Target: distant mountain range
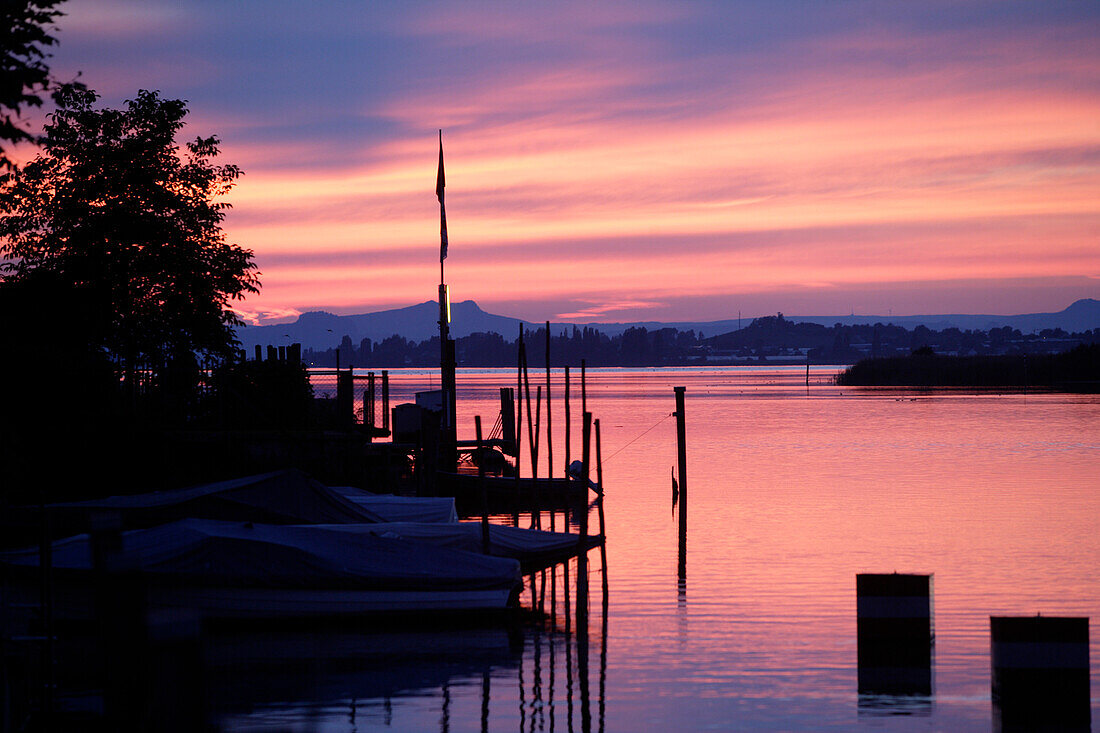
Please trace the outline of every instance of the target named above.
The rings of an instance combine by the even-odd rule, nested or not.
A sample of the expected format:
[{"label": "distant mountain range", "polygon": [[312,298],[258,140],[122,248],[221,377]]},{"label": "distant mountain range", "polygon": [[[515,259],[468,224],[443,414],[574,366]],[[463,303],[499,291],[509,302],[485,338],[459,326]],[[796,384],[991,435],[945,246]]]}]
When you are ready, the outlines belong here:
[{"label": "distant mountain range", "polygon": [[[432,300],[408,307],[357,315],[340,316],[322,311],[305,312],[293,323],[238,327],[237,336],[249,352],[256,345],[282,345],[299,342],[304,348],[325,349],[337,346],[346,334],[356,346],[366,337],[376,342],[396,334],[413,341],[422,341],[438,334],[438,304]],[[934,330],[949,328],[984,330],[1007,326],[1025,333],[1060,328],[1068,332],[1078,332],[1100,327],[1100,299],[1081,299],[1060,312],[1013,315],[982,315],[964,314],[896,316],[854,315],[825,317],[783,315],[787,320],[820,324],[826,326],[889,323],[911,329],[921,325]],[[497,332],[510,341],[517,335],[521,324],[531,330],[545,325],[485,312],[472,300],[452,304],[452,336],[460,337],[479,332]],[[666,322],[649,321],[622,323],[550,323],[553,332],[590,327],[609,335],[617,335],[630,328],[693,330],[706,337],[728,333],[750,324],[753,318],[702,322]]]}]

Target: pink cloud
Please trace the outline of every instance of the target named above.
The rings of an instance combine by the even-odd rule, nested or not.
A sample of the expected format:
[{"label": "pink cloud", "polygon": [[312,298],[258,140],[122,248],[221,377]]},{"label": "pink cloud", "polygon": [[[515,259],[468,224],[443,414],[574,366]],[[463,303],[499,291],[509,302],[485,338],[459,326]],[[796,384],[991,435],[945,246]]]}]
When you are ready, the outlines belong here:
[{"label": "pink cloud", "polygon": [[553,316],[555,320],[597,320],[604,319],[610,313],[626,311],[634,311],[660,308],[666,305],[665,303],[654,302],[639,300],[625,300],[615,302],[593,303],[588,306],[572,312],[560,313]]}]

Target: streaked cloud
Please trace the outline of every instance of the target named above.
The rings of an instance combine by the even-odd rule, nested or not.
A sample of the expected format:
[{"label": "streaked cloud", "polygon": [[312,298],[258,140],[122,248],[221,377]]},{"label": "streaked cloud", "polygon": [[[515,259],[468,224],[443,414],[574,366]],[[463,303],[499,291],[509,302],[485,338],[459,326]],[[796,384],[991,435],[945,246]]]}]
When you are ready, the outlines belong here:
[{"label": "streaked cloud", "polygon": [[[116,0],[93,11],[73,3],[57,55],[59,73],[81,67],[85,79],[114,103],[144,86],[190,100],[190,134],[220,134],[225,159],[245,167],[226,225],[229,238],[254,250],[263,273],[264,291],[243,306],[257,320],[320,306],[356,311],[414,303],[432,296],[438,271],[438,209],[434,196],[437,128],[445,128],[451,248],[446,270],[454,292],[488,306],[542,305],[527,318],[615,316],[619,320],[721,318],[766,293],[825,313],[848,293],[898,292],[896,312],[984,310],[1008,301],[1014,310],[1050,310],[1067,305],[1052,281],[1088,283],[1100,269],[1100,45],[1100,8],[1081,3],[692,3],[592,4],[430,3],[388,4],[145,2],[132,23],[125,21],[130,4]],[[1005,301],[1010,284],[1027,297]]]}]

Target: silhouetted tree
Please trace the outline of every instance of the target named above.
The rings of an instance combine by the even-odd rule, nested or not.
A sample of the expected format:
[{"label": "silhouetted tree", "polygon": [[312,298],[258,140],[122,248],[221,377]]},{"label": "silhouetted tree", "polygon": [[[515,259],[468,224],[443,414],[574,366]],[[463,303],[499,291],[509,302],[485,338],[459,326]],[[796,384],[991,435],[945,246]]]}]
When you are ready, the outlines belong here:
[{"label": "silhouetted tree", "polygon": [[43,50],[57,42],[47,31],[54,19],[63,14],[55,8],[62,0],[3,0],[0,4],[0,171],[12,168],[6,152],[6,144],[34,140],[35,136],[17,122],[22,108],[41,105],[41,94],[49,86],[49,70],[45,61],[50,55]]},{"label": "silhouetted tree", "polygon": [[0,276],[7,281],[27,281],[45,274],[81,295],[92,311],[87,338],[129,372],[136,364],[171,365],[183,376],[168,378],[176,384],[192,383],[197,358],[218,361],[230,355],[236,344],[233,327],[242,324],[229,308],[230,301],[258,291],[259,283],[251,251],[227,242],[220,226],[229,205],[214,200],[228,191],[241,171],[234,165],[214,165],[218,150],[217,137],[197,138],[180,149],[175,140],[187,112],[184,101],[161,99],[156,91],[142,91],[121,110],[93,108],[98,96],[91,90],[72,84],[61,86],[53,95],[57,108],[49,117],[42,143],[44,152],[16,172],[0,194],[0,254],[9,259],[0,265]]}]

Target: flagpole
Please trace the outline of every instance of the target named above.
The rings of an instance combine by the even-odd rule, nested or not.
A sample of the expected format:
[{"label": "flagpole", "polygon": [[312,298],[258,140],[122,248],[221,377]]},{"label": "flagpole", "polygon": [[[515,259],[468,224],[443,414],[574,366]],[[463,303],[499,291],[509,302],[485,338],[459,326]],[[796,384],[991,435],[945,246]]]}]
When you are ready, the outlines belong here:
[{"label": "flagpole", "polygon": [[447,257],[448,241],[444,197],[445,183],[442,130],[439,129],[439,155],[436,192],[440,207],[440,275],[439,298],[440,308],[441,380],[443,403],[443,418],[441,426],[440,457],[439,466],[443,471],[453,472],[457,470],[456,368],[455,345],[449,334],[449,298],[445,281],[444,261]]}]

